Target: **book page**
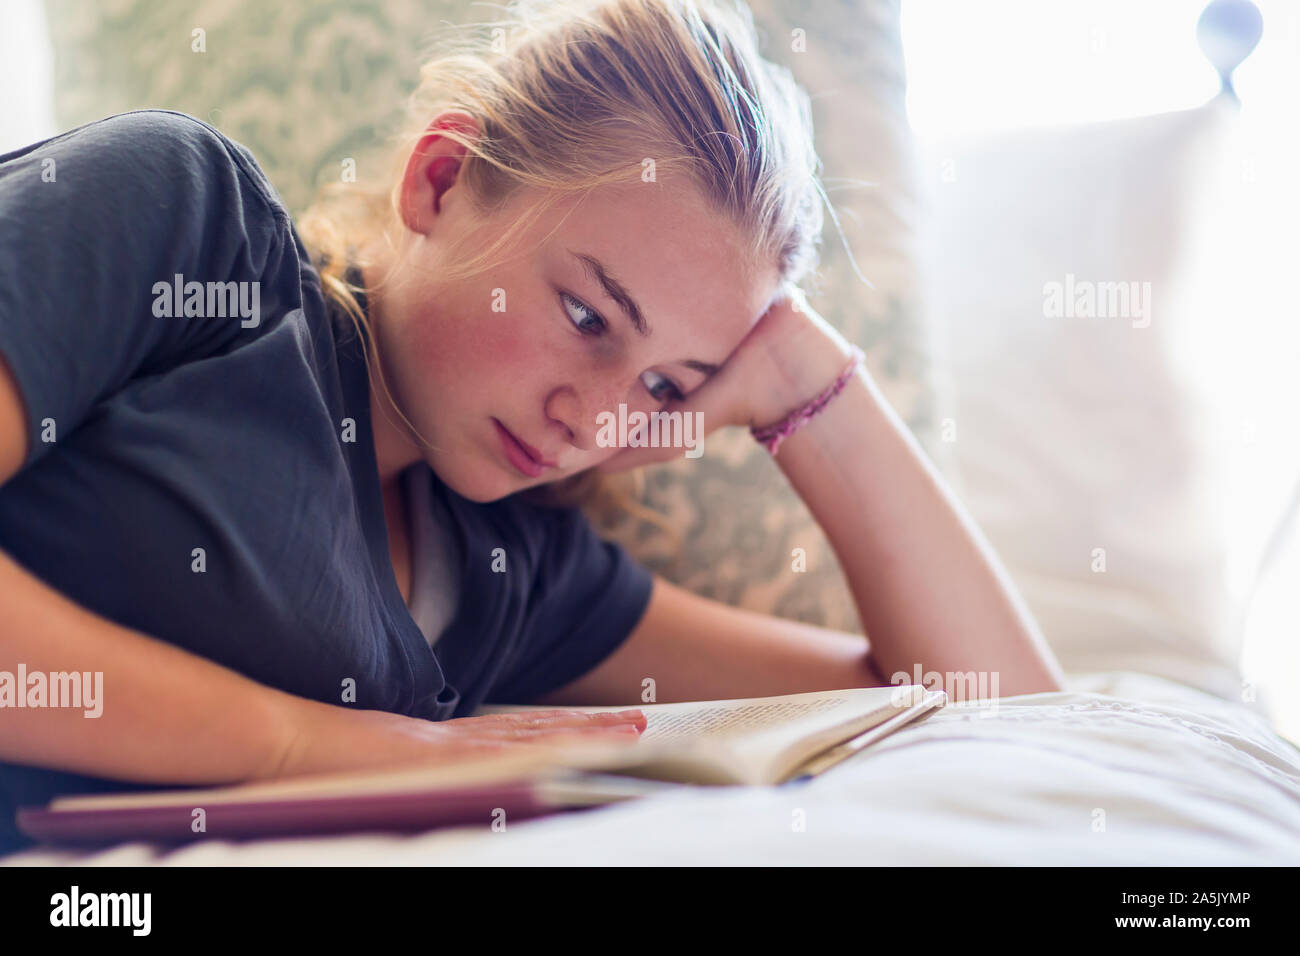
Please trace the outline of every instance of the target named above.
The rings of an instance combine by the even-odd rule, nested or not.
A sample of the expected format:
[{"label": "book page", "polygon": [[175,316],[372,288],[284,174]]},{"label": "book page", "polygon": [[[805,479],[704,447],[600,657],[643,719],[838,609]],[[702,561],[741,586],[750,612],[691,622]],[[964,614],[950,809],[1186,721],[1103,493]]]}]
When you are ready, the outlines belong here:
[{"label": "book page", "polygon": [[[647,719],[647,729],[642,735],[640,760],[634,747],[617,761],[659,778],[705,782],[771,783],[791,765],[884,721],[913,705],[924,688],[891,686],[815,692],[771,697],[639,705]],[[534,706],[489,705],[476,713],[504,713],[543,709]],[[635,705],[579,706],[560,708],[584,712],[605,712],[628,709]]]},{"label": "book page", "polygon": [[792,714],[779,722],[755,725],[725,742],[733,759],[744,768],[745,777],[754,782],[777,783],[791,767],[874,726],[883,723],[912,706],[921,688],[888,687],[835,691],[820,695],[795,695],[815,705],[800,713]]},{"label": "book page", "polygon": [[788,699],[705,702],[664,706],[661,711],[646,707],[647,728],[641,740],[654,740],[743,734],[778,725],[787,724],[799,717],[847,706],[847,699],[840,697],[815,697],[811,699]]}]

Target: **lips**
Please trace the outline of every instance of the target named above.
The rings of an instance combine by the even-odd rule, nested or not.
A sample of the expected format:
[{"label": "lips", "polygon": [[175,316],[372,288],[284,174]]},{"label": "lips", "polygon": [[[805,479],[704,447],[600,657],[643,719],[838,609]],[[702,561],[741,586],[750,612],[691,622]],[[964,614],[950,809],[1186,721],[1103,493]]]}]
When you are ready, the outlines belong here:
[{"label": "lips", "polygon": [[555,466],[553,462],[546,461],[535,449],[520,440],[493,417],[492,421],[497,431],[506,458],[518,470],[528,477],[538,477],[548,469]]},{"label": "lips", "polygon": [[512,433],[508,433],[528,454],[533,460],[544,467],[555,467],[557,463],[544,458],[539,451]]}]

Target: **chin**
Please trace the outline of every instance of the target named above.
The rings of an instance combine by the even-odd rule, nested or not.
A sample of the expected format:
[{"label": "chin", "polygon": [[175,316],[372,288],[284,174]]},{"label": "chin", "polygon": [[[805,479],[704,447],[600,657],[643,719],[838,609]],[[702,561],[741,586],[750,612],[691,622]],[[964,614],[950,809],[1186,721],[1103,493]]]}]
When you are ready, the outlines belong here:
[{"label": "chin", "polygon": [[472,463],[460,462],[450,463],[433,459],[426,462],[444,484],[461,497],[474,503],[488,503],[501,499],[526,487],[522,478],[514,481],[501,469],[494,468],[488,463],[476,462]]},{"label": "chin", "polygon": [[521,489],[517,486],[512,486],[504,476],[495,476],[489,477],[482,474],[463,474],[453,469],[449,470],[435,467],[434,470],[445,485],[461,497],[474,503],[489,503],[505,497]]}]

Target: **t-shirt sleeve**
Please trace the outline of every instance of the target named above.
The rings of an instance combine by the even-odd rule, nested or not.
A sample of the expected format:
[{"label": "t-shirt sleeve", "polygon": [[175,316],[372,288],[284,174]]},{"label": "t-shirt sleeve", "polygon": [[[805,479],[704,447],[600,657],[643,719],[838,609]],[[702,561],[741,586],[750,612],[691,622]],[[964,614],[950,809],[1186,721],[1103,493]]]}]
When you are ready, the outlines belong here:
[{"label": "t-shirt sleeve", "polygon": [[233,275],[246,276],[283,244],[282,206],[247,152],[198,120],[179,113],[152,110],[120,114],[0,156],[0,353],[17,381],[28,431],[24,468],[52,448],[45,425],[52,424],[55,443],[73,432],[98,402],[117,391],[133,377],[168,368],[186,354],[208,354],[240,331],[239,319],[158,317],[159,283],[225,281]]},{"label": "t-shirt sleeve", "polygon": [[535,584],[536,606],[530,610],[528,630],[521,650],[504,679],[498,682],[488,697],[492,703],[526,704],[583,676],[612,654],[628,637],[642,618],[649,602],[654,581],[652,573],[618,545],[600,538],[579,508],[549,509],[548,533]]}]

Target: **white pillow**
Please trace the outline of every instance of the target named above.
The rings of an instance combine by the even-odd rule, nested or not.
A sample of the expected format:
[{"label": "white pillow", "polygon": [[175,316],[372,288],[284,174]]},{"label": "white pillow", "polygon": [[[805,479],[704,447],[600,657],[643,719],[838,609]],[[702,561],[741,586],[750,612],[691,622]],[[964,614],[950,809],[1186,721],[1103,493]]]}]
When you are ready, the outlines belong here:
[{"label": "white pillow", "polygon": [[[929,208],[925,298],[943,335],[952,378],[952,403],[946,413],[961,496],[996,548],[1068,672],[1135,669],[1240,700],[1240,596],[1229,589],[1226,499],[1231,446],[1249,433],[1206,359],[1231,341],[1235,326],[1222,311],[1241,277],[1227,273],[1218,256],[1244,237],[1223,235],[1221,214],[1230,198],[1236,109],[1219,98],[1198,109],[1088,125],[1043,127],[920,142]],[[1052,312],[1052,290],[1074,297],[1089,287],[1098,294],[1092,318]],[[1135,283],[1133,301],[1105,300],[1103,283]],[[1253,341],[1233,343],[1237,351],[1261,347]]]}]

